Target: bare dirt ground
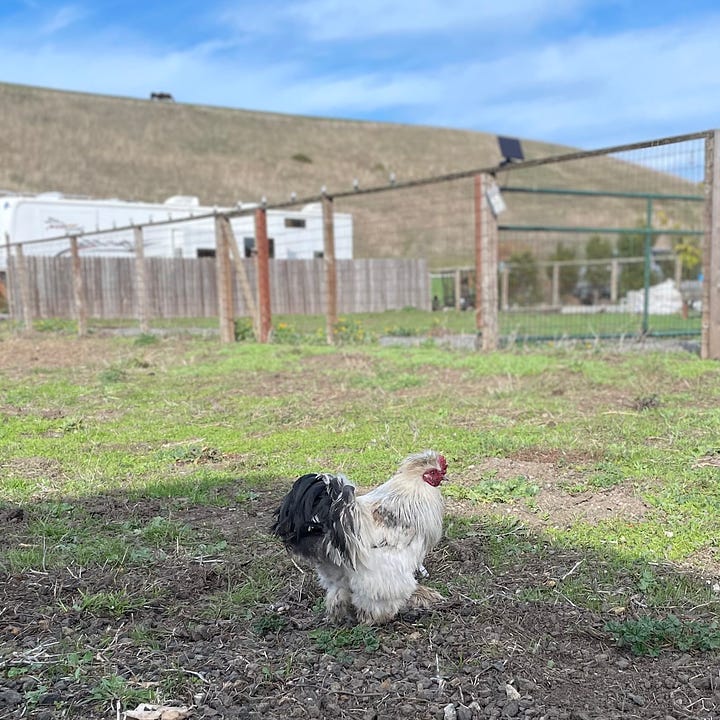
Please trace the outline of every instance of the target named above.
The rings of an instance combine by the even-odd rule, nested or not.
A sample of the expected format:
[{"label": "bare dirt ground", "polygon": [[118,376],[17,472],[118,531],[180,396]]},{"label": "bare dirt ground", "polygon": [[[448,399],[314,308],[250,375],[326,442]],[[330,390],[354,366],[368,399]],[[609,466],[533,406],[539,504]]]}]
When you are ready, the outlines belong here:
[{"label": "bare dirt ground", "polygon": [[[252,487],[248,502],[232,502],[244,485],[240,476],[236,486],[218,489],[219,505],[201,506],[172,501],[172,518],[198,532],[220,533],[232,551],[217,557],[178,552],[154,557],[141,564],[8,573],[0,566],[0,719],[119,719],[132,706],[127,691],[161,689],[167,703],[190,708],[190,718],[358,718],[441,718],[451,720],[490,718],[720,720],[720,662],[716,654],[665,652],[657,658],[638,658],[617,647],[605,628],[608,617],[576,606],[559,592],[547,602],[526,602],[519,597],[524,588],[555,582],[571,574],[578,564],[596,562],[591,555],[555,548],[523,556],[523,562],[493,574],[486,563],[490,536],[497,529],[478,520],[463,536],[444,539],[425,563],[432,579],[444,583],[446,600],[431,612],[407,614],[377,630],[337,633],[325,623],[320,607],[321,592],[311,573],[293,563],[267,533],[273,513],[289,481],[267,488]],[[501,478],[524,474],[541,486],[532,510],[521,502],[501,506],[519,525],[506,531],[529,535],[547,525],[562,527],[580,517],[592,522],[611,516],[638,518],[647,510],[641,499],[621,487],[605,492],[565,493],[561,483],[573,481],[566,457],[523,457],[489,460],[476,473],[492,470]],[[112,523],[137,522],[168,514],[168,501],[110,496],[68,500],[74,514]],[[7,506],[0,511],[0,547],[8,549],[37,541],[28,534],[29,509]],[[142,607],[82,609],[81,599],[120,588],[127,597],[145,597]],[[32,347],[19,343],[0,344],[0,363],[6,371],[34,361]],[[93,347],[84,343],[61,361],[80,365],[93,355]],[[459,517],[472,511],[463,501],[452,501],[448,510]],[[230,611],[218,598],[236,592]],[[122,689],[106,682],[113,676],[125,678]],[[260,585],[257,567],[271,570]],[[473,577],[472,593],[464,580]]]},{"label": "bare dirt ground", "polygon": [[[0,718],[114,718],[119,710],[111,688],[99,692],[98,667],[106,676],[122,676],[132,688],[172,687],[178,705],[193,707],[191,718],[500,718],[706,718],[720,718],[719,664],[714,656],[664,652],[658,659],[634,657],[616,648],[604,628],[607,619],[559,598],[553,603],[522,602],[516,598],[521,587],[570,572],[581,556],[559,551],[496,576],[485,565],[486,538],[482,525],[465,537],[443,541],[426,563],[431,576],[448,582],[447,599],[432,612],[408,615],[369,634],[358,634],[350,645],[335,643],[318,607],[321,593],[311,574],[296,567],[266,534],[282,488],[259,491],[251,502],[239,506],[174,509],[173,518],[196,528],[219,528],[235,550],[229,560],[178,555],[135,567],[87,569],[79,575],[67,569],[4,576],[0,591],[0,651],[6,668],[31,663],[34,671],[0,680]],[[246,612],[216,613],[218,592],[244,586],[258,563],[270,564],[276,577],[271,598],[259,598]],[[162,502],[108,497],[77,501],[76,511],[117,521],[149,519],[165,512]],[[122,612],[79,610],[78,599],[111,588],[153,597],[145,605]],[[2,544],[8,547],[27,540],[25,514],[4,510]],[[483,597],[470,597],[457,579],[471,575],[479,578]],[[86,673],[81,659],[68,660],[70,648],[93,653]]]}]

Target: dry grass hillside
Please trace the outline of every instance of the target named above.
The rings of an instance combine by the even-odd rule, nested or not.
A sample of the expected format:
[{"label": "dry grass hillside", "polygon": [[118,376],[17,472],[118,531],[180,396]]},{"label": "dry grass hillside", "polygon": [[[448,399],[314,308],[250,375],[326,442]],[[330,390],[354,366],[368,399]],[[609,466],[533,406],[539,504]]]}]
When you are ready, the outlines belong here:
[{"label": "dry grass hillside", "polygon": [[[416,126],[316,118],[66,92],[0,83],[0,123],[3,141],[0,145],[0,190],[15,192],[60,191],[64,193],[160,202],[171,195],[197,195],[202,203],[222,205],[256,201],[265,196],[270,203],[287,201],[293,191],[300,197],[316,195],[324,184],[331,193],[350,190],[355,177],[362,187],[384,185],[392,172],[399,182],[494,165],[501,160],[495,134]],[[403,191],[345,202],[356,218],[355,250],[358,256],[424,254],[436,265],[470,259],[472,207],[467,184],[461,189],[452,184],[411,194]],[[658,188],[674,192],[692,190],[677,179],[606,157],[590,161],[537,168],[511,180],[516,184],[641,190]],[[551,197],[529,199],[514,196],[505,222],[523,222],[634,223],[638,215],[637,203],[603,205],[591,211]],[[565,152],[567,148],[523,139],[526,157],[535,158]],[[387,219],[395,214],[395,228]]]}]

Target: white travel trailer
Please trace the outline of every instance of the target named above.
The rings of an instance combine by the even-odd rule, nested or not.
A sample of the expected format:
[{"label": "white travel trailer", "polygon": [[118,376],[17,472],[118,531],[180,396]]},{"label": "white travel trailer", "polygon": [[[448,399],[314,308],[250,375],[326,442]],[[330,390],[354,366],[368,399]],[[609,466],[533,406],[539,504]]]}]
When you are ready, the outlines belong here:
[{"label": "white travel trailer", "polygon": [[[8,195],[0,197],[0,273],[7,269],[7,244],[23,243],[23,254],[56,256],[70,254],[70,245],[66,235],[77,234],[81,256],[131,256],[134,251],[134,238],[131,225],[144,225],[144,253],[151,257],[199,257],[215,255],[215,239],[213,213],[216,208],[200,206],[197,198],[189,196],[175,196],[161,204],[69,197],[56,192],[36,195]],[[267,225],[271,257],[282,259],[305,259],[323,256],[323,221],[321,204],[313,204],[297,210],[267,210]],[[334,213],[335,254],[338,259],[351,259],[353,255],[352,215],[344,213]],[[254,215],[250,214],[232,218],[232,226],[241,251],[249,257],[254,249]],[[55,238],[46,242],[33,241]],[[113,228],[126,228],[110,232]]]}]

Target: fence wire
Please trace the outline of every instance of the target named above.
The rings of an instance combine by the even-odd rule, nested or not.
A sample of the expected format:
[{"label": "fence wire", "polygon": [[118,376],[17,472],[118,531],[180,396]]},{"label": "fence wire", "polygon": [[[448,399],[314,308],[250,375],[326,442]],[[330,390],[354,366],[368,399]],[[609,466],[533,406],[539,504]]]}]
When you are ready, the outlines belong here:
[{"label": "fence wire", "polygon": [[[434,334],[474,335],[482,324],[478,307],[476,269],[496,262],[499,342],[652,335],[697,335],[700,331],[706,168],[706,132],[683,138],[654,141],[622,149],[577,153],[434,178],[403,178],[400,169],[387,187],[367,188],[267,207],[272,313],[284,315],[322,315],[335,300],[340,314],[365,314],[412,309],[429,315],[420,325]],[[215,218],[212,213],[202,218],[142,222],[143,250],[147,263],[146,287],[151,318],[210,317],[218,313]],[[82,232],[78,237],[88,315],[99,318],[138,316],[137,237],[131,226],[111,232]],[[64,316],[73,305],[68,237],[48,242],[25,242],[23,255],[7,244],[8,270],[29,265],[33,281],[22,289],[9,272],[12,314],[18,318],[29,304],[35,317]],[[253,211],[229,210],[234,243],[233,303],[235,315],[253,317],[257,312],[256,224]],[[479,257],[479,176],[491,177],[500,191],[497,257]],[[334,209],[331,239],[323,215],[323,205],[330,197]],[[126,258],[125,265],[104,265],[108,257]],[[396,317],[386,331],[402,333]],[[328,272],[328,261],[333,263],[333,283]]]}]

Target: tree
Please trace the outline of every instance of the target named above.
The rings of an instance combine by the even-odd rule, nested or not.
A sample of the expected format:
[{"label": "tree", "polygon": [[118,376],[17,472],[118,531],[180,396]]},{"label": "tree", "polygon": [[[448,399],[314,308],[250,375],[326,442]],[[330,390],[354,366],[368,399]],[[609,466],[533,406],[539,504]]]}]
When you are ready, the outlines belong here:
[{"label": "tree", "polygon": [[682,275],[682,280],[693,280],[697,278],[702,265],[702,252],[699,239],[694,237],[685,238],[681,237],[676,240],[674,246],[674,251],[681,261]]},{"label": "tree", "polygon": [[[626,258],[635,257],[644,259],[646,235],[642,230],[644,223],[638,223],[639,232],[620,235],[617,242],[618,256]],[[619,288],[621,295],[631,290],[636,290],[644,288],[645,262],[639,261],[631,263],[623,263],[621,268]],[[661,273],[651,266],[650,285],[655,284],[661,280]]]},{"label": "tree", "polygon": [[512,303],[523,306],[533,305],[540,301],[541,297],[537,260],[530,251],[513,253],[508,259],[509,271],[509,296]]},{"label": "tree", "polygon": [[[609,285],[611,276],[610,263],[604,264],[592,264],[587,266],[585,274],[585,278],[596,295],[604,294]],[[589,260],[610,260],[613,255],[613,250],[611,242],[608,238],[597,235],[594,235],[589,238],[586,248],[586,258]]]}]

